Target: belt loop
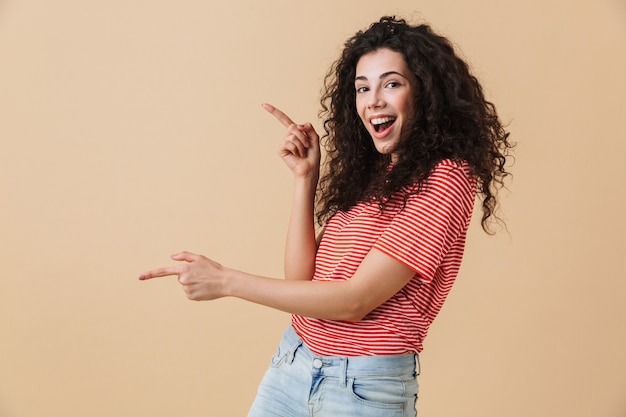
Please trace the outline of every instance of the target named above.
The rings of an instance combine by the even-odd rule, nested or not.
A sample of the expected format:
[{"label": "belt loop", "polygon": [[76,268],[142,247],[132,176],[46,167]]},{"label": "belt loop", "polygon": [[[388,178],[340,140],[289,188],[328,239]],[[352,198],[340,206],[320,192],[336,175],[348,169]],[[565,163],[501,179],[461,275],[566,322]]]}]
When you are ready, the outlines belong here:
[{"label": "belt loop", "polygon": [[421,373],[421,365],[420,361],[419,354],[415,354],[416,372],[416,376],[419,376]]},{"label": "belt loop", "polygon": [[341,368],[340,370],[342,379],[341,382],[341,388],[346,388],[348,379],[347,373],[349,357],[343,357],[341,361]]},{"label": "belt loop", "polygon": [[286,356],[286,359],[289,364],[292,364],[295,358],[295,354],[298,349],[302,344],[302,342],[303,341],[299,340],[291,346],[290,347]]}]

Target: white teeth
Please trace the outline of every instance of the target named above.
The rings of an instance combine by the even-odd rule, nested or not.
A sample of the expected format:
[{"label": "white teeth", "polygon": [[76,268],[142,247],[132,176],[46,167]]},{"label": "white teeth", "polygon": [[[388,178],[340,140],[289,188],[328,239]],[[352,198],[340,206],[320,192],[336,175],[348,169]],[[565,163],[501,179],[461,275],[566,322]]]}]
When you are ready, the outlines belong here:
[{"label": "white teeth", "polygon": [[383,117],[379,118],[375,118],[371,120],[371,123],[375,125],[379,125],[385,123],[395,120],[394,118],[390,117]]}]

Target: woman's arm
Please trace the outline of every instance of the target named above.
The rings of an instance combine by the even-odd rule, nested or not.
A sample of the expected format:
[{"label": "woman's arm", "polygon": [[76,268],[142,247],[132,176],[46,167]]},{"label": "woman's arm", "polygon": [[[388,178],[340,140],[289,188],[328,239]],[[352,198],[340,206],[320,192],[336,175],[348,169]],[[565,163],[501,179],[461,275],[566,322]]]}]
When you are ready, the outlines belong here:
[{"label": "woman's arm", "polygon": [[312,280],[315,269],[315,259],[317,247],[314,224],[314,201],[317,178],[313,179],[296,177],[294,180],[294,188],[292,200],[292,204],[285,245],[284,258],[284,268],[285,278],[289,280]]},{"label": "woman's arm", "polygon": [[372,249],[363,261],[352,278],[347,281],[319,281],[285,280],[263,277],[224,267],[217,263],[203,256],[185,252],[173,255],[173,259],[184,263],[147,272],[139,276],[140,280],[176,275],[189,299],[194,300],[210,300],[229,296],[239,298],[286,312],[315,318],[335,320],[358,321],[401,289],[415,274],[414,270],[376,249]]},{"label": "woman's arm", "polygon": [[263,104],[263,108],[271,114],[287,128],[287,133],[278,150],[279,155],[291,170],[294,176],[294,185],[291,210],[285,247],[284,260],[285,278],[289,280],[311,280],[313,276],[316,250],[316,243],[314,221],[314,202],[316,189],[319,176],[320,154],[319,136],[313,128],[311,124],[297,125],[283,112],[269,104]]}]

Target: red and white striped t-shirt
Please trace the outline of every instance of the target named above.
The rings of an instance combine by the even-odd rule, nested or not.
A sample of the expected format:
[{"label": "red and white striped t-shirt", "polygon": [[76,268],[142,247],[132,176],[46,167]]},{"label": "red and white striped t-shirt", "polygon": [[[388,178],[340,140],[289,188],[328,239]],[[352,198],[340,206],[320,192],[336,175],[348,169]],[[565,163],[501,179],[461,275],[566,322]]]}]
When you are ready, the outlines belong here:
[{"label": "red and white striped t-shirt", "polygon": [[423,341],[430,325],[440,310],[459,270],[476,192],[476,179],[471,175],[468,163],[445,160],[437,164],[418,192],[409,197],[405,207],[394,202],[402,202],[402,194],[395,195],[382,215],[376,202],[359,203],[348,211],[336,213],[328,222],[316,256],[314,281],[340,281],[350,279],[368,252],[374,247],[410,267],[417,273],[401,290],[358,322],[324,320],[292,315],[293,327],[309,348],[317,354],[330,356],[385,355],[421,352]]}]

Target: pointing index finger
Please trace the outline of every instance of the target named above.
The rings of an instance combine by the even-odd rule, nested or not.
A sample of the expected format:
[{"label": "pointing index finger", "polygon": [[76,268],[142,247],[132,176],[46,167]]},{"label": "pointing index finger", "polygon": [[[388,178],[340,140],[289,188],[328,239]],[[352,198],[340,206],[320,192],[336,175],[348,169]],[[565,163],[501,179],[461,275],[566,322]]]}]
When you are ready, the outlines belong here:
[{"label": "pointing index finger", "polygon": [[262,106],[265,110],[271,114],[282,124],[286,127],[288,127],[294,123],[287,115],[280,110],[273,106],[267,103],[263,103]]},{"label": "pointing index finger", "polygon": [[178,275],[182,274],[185,271],[179,266],[175,266],[171,267],[167,267],[155,269],[144,273],[139,276],[139,280],[146,280],[154,278]]}]

